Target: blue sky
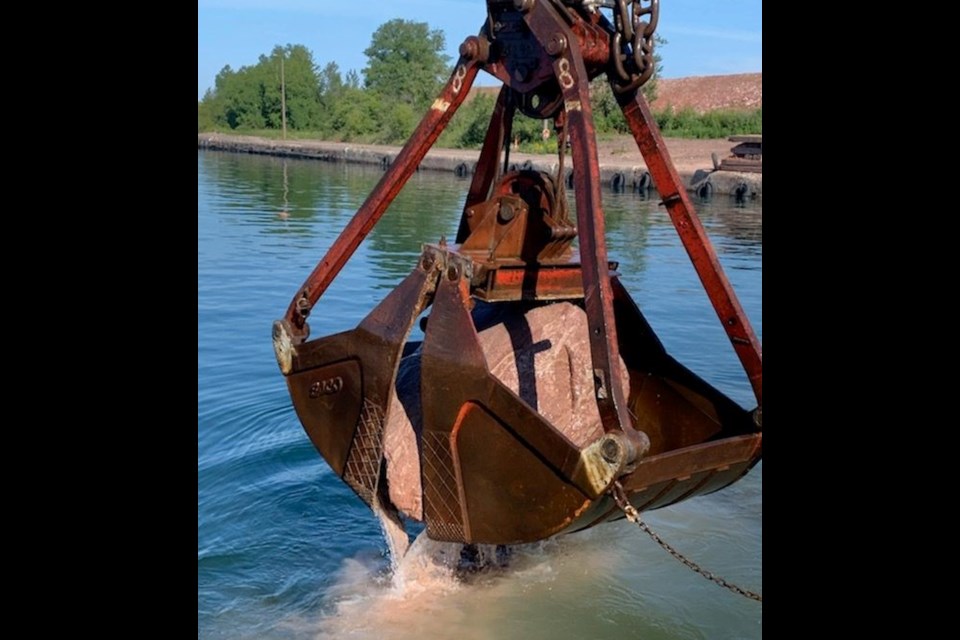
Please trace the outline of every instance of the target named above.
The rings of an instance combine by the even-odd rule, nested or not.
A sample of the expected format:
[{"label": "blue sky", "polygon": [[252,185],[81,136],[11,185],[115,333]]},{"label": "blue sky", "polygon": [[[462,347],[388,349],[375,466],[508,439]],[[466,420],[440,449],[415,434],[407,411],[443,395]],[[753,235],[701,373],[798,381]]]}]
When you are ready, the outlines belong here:
[{"label": "blue sky", "polygon": [[[255,63],[259,55],[267,53],[277,44],[303,44],[309,48],[320,66],[335,60],[343,73],[351,69],[361,72],[366,62],[363,50],[369,45],[371,35],[380,24],[396,17],[425,22],[445,33],[448,54],[454,59],[459,45],[465,37],[478,32],[485,16],[485,1],[479,0],[198,0],[198,98],[213,84],[216,74],[228,63],[233,69]],[[669,41],[661,51],[664,61],[664,77],[754,72],[762,72],[762,0],[660,0],[661,12],[658,32]],[[492,84],[483,73],[477,82]]]}]

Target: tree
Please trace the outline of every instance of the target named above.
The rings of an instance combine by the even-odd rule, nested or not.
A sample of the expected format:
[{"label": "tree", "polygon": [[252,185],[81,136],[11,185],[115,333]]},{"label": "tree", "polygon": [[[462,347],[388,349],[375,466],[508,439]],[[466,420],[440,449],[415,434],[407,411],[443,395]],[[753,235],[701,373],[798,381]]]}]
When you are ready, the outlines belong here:
[{"label": "tree", "polygon": [[494,95],[484,92],[476,92],[467,97],[464,103],[452,118],[439,139],[440,145],[464,148],[479,148],[485,138],[487,130],[496,101]]},{"label": "tree", "polygon": [[329,99],[336,99],[345,87],[339,69],[339,67],[336,62],[329,62],[320,73],[319,82],[319,87],[323,102]]},{"label": "tree", "polygon": [[317,69],[311,52],[304,45],[275,46],[270,55],[261,55],[256,65],[240,67],[236,72],[227,64],[216,77],[214,89],[206,93],[198,106],[198,126],[202,128],[223,127],[233,129],[249,129],[280,128],[283,120],[281,89],[281,59],[283,63],[283,78],[286,94],[286,113],[289,129],[307,129],[319,126],[322,120],[322,113]]},{"label": "tree", "polygon": [[253,80],[252,67],[243,67],[235,72],[228,64],[218,74],[215,79],[215,87],[211,98],[216,106],[215,118],[218,125],[226,126],[232,129],[241,128],[259,129],[265,126],[263,115],[261,86]]},{"label": "tree", "polygon": [[217,124],[217,108],[214,95],[212,89],[207,89],[202,100],[198,101],[198,132],[211,131],[215,129]]},{"label": "tree", "polygon": [[[602,133],[614,132],[621,133],[629,133],[629,129],[615,98],[606,77],[602,75],[594,79],[590,84],[591,101],[596,130]],[[657,81],[663,70],[662,58],[659,52],[659,48],[668,42],[659,36],[655,34],[654,73],[641,88],[641,92],[650,104],[657,98]]]},{"label": "tree", "polygon": [[368,91],[349,84],[342,88],[338,98],[334,101],[326,114],[326,128],[324,132],[335,139],[348,140],[361,138],[369,141],[369,136],[379,129],[379,120],[383,106],[380,100]]},{"label": "tree", "polygon": [[427,23],[394,19],[383,24],[373,34],[370,45],[364,52],[368,59],[368,65],[363,71],[366,89],[385,97],[407,104],[416,112],[421,112],[430,104],[449,72],[449,57],[444,54],[445,40],[442,30],[431,30]]},{"label": "tree", "polygon": [[292,129],[309,129],[317,126],[321,117],[320,102],[320,88],[317,75],[318,69],[314,62],[312,52],[304,46],[287,44],[284,48],[276,45],[269,56],[261,55],[257,65],[252,72],[255,76],[254,82],[259,83],[262,93],[262,114],[267,127],[280,129],[282,121],[281,77],[280,60],[283,59],[284,66],[283,73],[285,84],[288,127]]},{"label": "tree", "polygon": [[659,52],[662,46],[668,45],[668,41],[658,34],[654,34],[654,53],[653,57],[654,65],[654,72],[641,89],[648,102],[652,103],[657,98],[658,80],[663,70],[663,64],[662,57]]},{"label": "tree", "polygon": [[345,80],[345,84],[347,87],[357,89],[361,88],[361,83],[359,75],[353,68],[347,74]]}]

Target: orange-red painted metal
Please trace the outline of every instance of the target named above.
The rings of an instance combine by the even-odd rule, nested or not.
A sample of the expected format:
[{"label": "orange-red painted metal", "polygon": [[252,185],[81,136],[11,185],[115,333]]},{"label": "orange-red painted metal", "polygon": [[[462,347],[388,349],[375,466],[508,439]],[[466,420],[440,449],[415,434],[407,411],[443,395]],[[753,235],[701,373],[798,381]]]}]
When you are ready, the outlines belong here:
[{"label": "orange-red painted metal", "polygon": [[308,278],[290,304],[284,319],[289,324],[288,331],[303,339],[309,334],[304,323],[310,310],[380,218],[392,201],[401,190],[468,94],[478,71],[478,62],[476,58],[461,56],[449,80],[404,147],[371,193]]},{"label": "orange-red painted metal", "polygon": [[[658,508],[725,487],[743,476],[762,456],[761,408],[749,413],[670,357],[607,260],[599,170],[588,80],[606,71],[673,222],[761,402],[762,350],[699,222],[638,88],[646,71],[637,66],[650,52],[630,50],[652,41],[652,27],[641,22],[631,41],[601,14],[579,3],[556,0],[487,0],[488,15],[479,35],[467,38],[450,79],[393,164],[295,296],[284,318],[274,324],[274,345],[296,409],[308,435],[335,472],[370,506],[397,517],[384,485],[383,440],[401,356],[420,346],[422,419],[419,443],[426,531],[434,539],[504,544],[529,542],[622,517],[608,490],[618,480],[637,510]],[[353,331],[308,341],[307,315],[410,176],[462,102],[480,68],[503,81],[462,214],[455,244],[426,245],[414,271]],[[474,306],[496,304],[516,314],[563,298],[586,310],[595,399],[605,435],[581,448],[491,374],[478,340]],[[506,173],[512,120],[517,110],[534,117],[553,118],[562,145],[570,137],[576,216],[568,215],[562,177],[527,171]],[[413,323],[426,310],[430,311],[422,346],[406,343]],[[579,256],[571,249],[574,238],[579,236]]]},{"label": "orange-red painted metal", "polygon": [[707,234],[698,218],[685,188],[670,158],[669,152],[646,102],[640,91],[618,97],[628,124],[642,154],[655,185],[666,207],[716,312],[749,378],[759,405],[762,405],[762,347],[729,282],[724,273]]}]

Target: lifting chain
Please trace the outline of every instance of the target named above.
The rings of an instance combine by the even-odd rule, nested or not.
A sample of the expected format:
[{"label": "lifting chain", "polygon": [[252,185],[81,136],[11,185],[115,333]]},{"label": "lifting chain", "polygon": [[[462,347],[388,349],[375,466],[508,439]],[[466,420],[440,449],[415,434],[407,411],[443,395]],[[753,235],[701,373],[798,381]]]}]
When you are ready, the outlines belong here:
[{"label": "lifting chain", "polygon": [[613,78],[613,89],[619,93],[624,93],[635,90],[644,84],[655,72],[655,64],[653,56],[654,42],[654,34],[659,20],[659,0],[615,0],[613,8],[615,32],[611,53],[614,68],[619,78]]},{"label": "lifting chain", "polygon": [[762,603],[762,594],[750,591],[733,584],[718,576],[704,569],[683,555],[662,539],[641,519],[640,514],[627,499],[626,494],[620,482],[616,481],[611,489],[610,493],[618,506],[624,513],[628,520],[635,523],[659,545],[672,556],[697,573],[711,581],[735,593]]}]

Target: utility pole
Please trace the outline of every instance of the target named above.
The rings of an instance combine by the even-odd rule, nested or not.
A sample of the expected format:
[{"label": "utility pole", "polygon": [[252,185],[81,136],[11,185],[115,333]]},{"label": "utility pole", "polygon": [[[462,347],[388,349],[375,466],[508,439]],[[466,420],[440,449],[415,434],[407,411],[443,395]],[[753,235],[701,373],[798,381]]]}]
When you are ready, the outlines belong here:
[{"label": "utility pole", "polygon": [[285,82],[284,61],[285,55],[281,50],[281,99],[283,140],[286,140],[286,116],[285,93]]}]

